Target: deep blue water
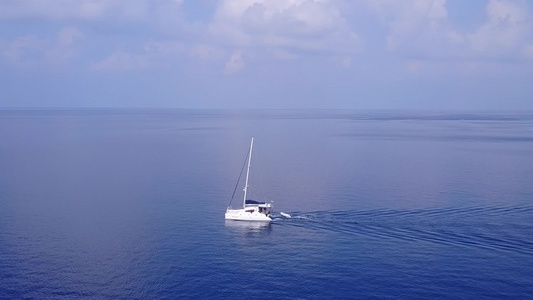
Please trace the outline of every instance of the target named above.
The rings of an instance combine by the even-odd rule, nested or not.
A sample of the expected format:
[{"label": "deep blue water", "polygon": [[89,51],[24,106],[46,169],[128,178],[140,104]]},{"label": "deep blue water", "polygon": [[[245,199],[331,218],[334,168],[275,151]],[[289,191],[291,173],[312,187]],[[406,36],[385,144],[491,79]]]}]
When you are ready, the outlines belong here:
[{"label": "deep blue water", "polygon": [[[0,298],[22,299],[365,299],[533,299],[533,113],[473,113],[386,111],[260,111],[96,110],[92,111],[0,111]],[[293,219],[276,218],[269,226],[224,221],[224,211],[229,202],[252,136],[255,140],[251,184],[255,199],[274,201],[274,210],[292,213]]]}]

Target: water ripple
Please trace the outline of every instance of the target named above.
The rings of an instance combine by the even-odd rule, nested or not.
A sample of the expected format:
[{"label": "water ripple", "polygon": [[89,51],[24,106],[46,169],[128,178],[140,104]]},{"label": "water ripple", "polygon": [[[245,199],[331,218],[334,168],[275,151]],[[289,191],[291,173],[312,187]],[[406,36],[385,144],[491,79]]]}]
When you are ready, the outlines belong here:
[{"label": "water ripple", "polygon": [[305,213],[292,211],[293,219],[275,219],[275,225],[302,227],[312,230],[323,230],[352,235],[358,235],[381,239],[391,239],[415,242],[426,242],[450,246],[473,247],[486,250],[503,251],[533,255],[533,222],[524,220],[533,220],[533,206],[526,205],[522,206],[465,207],[457,208],[439,208],[412,210],[393,210],[381,209],[360,211],[356,210],[342,211],[320,211]]}]

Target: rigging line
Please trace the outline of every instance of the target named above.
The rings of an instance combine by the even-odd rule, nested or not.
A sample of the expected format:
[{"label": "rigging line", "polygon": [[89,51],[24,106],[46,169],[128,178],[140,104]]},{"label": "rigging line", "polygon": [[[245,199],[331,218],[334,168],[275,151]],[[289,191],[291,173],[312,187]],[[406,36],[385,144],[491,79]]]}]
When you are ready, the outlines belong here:
[{"label": "rigging line", "polygon": [[249,151],[248,151],[245,158],[243,165],[234,189],[231,199],[228,205],[229,208],[231,204],[237,189],[239,183],[242,176],[243,171],[246,165],[247,160],[249,155]]}]

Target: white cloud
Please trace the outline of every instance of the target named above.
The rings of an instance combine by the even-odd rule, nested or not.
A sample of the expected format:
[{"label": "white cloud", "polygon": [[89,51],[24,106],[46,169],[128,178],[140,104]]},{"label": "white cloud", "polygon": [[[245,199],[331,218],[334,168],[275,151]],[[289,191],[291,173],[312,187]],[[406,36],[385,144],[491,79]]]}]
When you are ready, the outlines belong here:
[{"label": "white cloud", "polygon": [[23,56],[28,53],[33,52],[42,52],[43,47],[43,42],[34,36],[29,35],[29,36],[20,37],[15,39],[11,41],[7,41],[3,43],[2,51],[2,55],[5,61],[15,65],[23,65]]},{"label": "white cloud", "polygon": [[92,70],[101,72],[110,71],[121,71],[142,70],[151,67],[153,63],[148,55],[144,54],[140,54],[130,53],[122,51],[117,51],[102,60],[92,64],[91,67]]},{"label": "white cloud", "polygon": [[[139,70],[164,67],[166,63],[189,58],[196,63],[207,64],[220,68],[229,74],[242,70],[246,64],[247,68],[276,60],[292,63],[297,60],[315,61],[319,58],[339,66],[350,67],[362,61],[355,57],[362,53],[365,37],[365,58],[377,61],[385,48],[392,58],[416,62],[407,64],[406,70],[421,72],[429,69],[424,65],[427,60],[465,61],[482,58],[517,57],[528,59],[532,58],[531,19],[525,0],[487,0],[485,21],[466,29],[450,16],[453,10],[447,11],[447,0],[372,0],[360,1],[338,0],[221,0],[209,6],[212,11],[202,11],[202,21],[187,23],[185,14],[193,10],[182,8],[182,0],[18,0],[14,1],[0,1],[0,20],[27,19],[38,22],[48,29],[27,34],[20,33],[18,38],[5,39],[0,46],[0,56],[13,65],[59,64],[71,61],[81,50],[85,51],[85,61],[93,59],[96,51],[109,51],[100,60],[91,64],[91,69],[100,71],[121,70]],[[86,31],[92,47],[80,48],[77,42],[83,36],[77,26],[65,27],[53,37],[42,37],[49,28],[63,24],[75,24],[80,27],[95,25],[96,31]],[[161,42],[147,41],[147,33],[154,39],[167,40]],[[128,34],[125,39],[115,39],[119,34]],[[9,31],[12,36],[23,29]],[[109,31],[112,35],[99,39]],[[105,26],[117,26],[108,31]]]},{"label": "white cloud", "polygon": [[388,32],[386,36],[386,43],[388,51],[399,52],[411,56],[441,57],[458,55],[459,49],[464,44],[465,40],[464,36],[453,29],[448,19],[448,12],[446,8],[446,0],[420,0],[398,1],[376,0],[369,0],[367,3],[371,9],[377,12],[380,19],[388,28]]},{"label": "white cloud", "polygon": [[414,74],[419,72],[421,67],[421,63],[418,61],[410,61],[406,63],[405,67],[408,73]]},{"label": "white cloud", "polygon": [[216,47],[204,44],[198,44],[193,46],[190,52],[190,57],[195,58],[203,61],[216,60],[221,58],[223,54],[222,55],[222,50]]},{"label": "white cloud", "polygon": [[15,1],[0,1],[0,19],[34,18],[57,19],[80,19],[91,20],[103,17],[134,21],[154,19],[153,16],[158,17],[165,16],[170,12],[174,13],[178,12],[183,0],[159,0],[157,1],[145,0],[48,0],[44,1],[40,0],[17,0]]},{"label": "white cloud", "polygon": [[16,38],[10,41],[6,41],[1,49],[2,56],[5,61],[17,67],[27,67],[45,65],[63,65],[69,63],[75,55],[77,50],[75,42],[83,37],[82,31],[75,27],[64,27],[57,33],[55,38],[39,38],[33,35],[29,35]]},{"label": "white cloud", "polygon": [[227,46],[245,48],[252,51],[259,47],[266,48],[275,53],[283,53],[287,56],[299,55],[306,52],[314,52],[325,53],[329,55],[352,55],[361,49],[362,44],[359,38],[349,27],[345,19],[335,5],[335,1],[325,0],[222,0],[215,13],[213,21],[209,27],[214,37]]},{"label": "white cloud", "polygon": [[526,37],[531,28],[532,23],[527,13],[527,8],[524,2],[514,1],[516,2],[508,1],[491,0],[487,5],[486,10],[488,21],[483,25],[474,33],[468,36],[472,49],[477,52],[486,55],[501,55],[525,46],[524,43]]},{"label": "white cloud", "polygon": [[520,51],[527,57],[525,47],[532,42],[527,40],[533,24],[525,1],[499,0],[488,0],[485,8],[487,19],[474,30],[460,32],[455,29],[460,24],[452,24],[449,18],[449,13],[446,7],[446,0],[410,0],[400,1],[378,0],[368,0],[367,5],[377,13],[380,19],[387,27],[386,43],[388,51],[412,58],[459,60],[460,61],[492,57],[516,57]]},{"label": "white cloud", "polygon": [[83,35],[81,31],[78,28],[74,27],[65,27],[60,30],[57,35],[57,41],[59,45],[66,47],[72,45],[76,39],[82,37]]},{"label": "white cloud", "polygon": [[238,51],[234,51],[232,55],[225,65],[225,70],[226,74],[232,74],[237,72],[243,69],[245,65],[243,60],[242,57],[242,52],[237,50]]},{"label": "white cloud", "polygon": [[525,7],[521,7],[518,3],[520,2],[514,2],[503,0],[491,0],[487,6],[487,13],[489,17],[491,23],[501,23],[503,22],[511,24],[515,24],[522,23],[526,18],[526,14]]},{"label": "white cloud", "polygon": [[59,63],[65,63],[71,61],[75,55],[76,51],[75,45],[75,41],[83,37],[82,33],[78,28],[74,27],[65,27],[60,30],[57,35],[56,41],[54,46],[46,52],[46,60],[50,63],[58,64]]},{"label": "white cloud", "polygon": [[162,68],[175,61],[185,52],[185,48],[181,43],[174,41],[150,41],[145,43],[136,51],[129,51],[117,50],[110,55],[101,60],[91,64],[91,70],[101,72],[114,71],[127,71],[144,70],[152,68]]},{"label": "white cloud", "polygon": [[446,20],[447,16],[447,12],[444,6],[446,0],[416,0],[414,1],[401,2],[405,4],[400,7],[397,16],[390,24],[390,33],[387,37],[387,45],[389,49],[394,49],[414,42],[420,46],[431,38],[432,35],[441,35],[446,32],[442,25]]},{"label": "white cloud", "polygon": [[143,51],[147,54],[154,57],[164,58],[169,59],[173,59],[177,57],[175,56],[182,55],[185,51],[185,46],[179,42],[170,40],[172,41],[151,41],[144,43],[143,47]]},{"label": "white cloud", "polygon": [[0,19],[33,18],[61,19],[66,18],[92,18],[100,16],[106,11],[110,4],[106,4],[106,1],[90,0],[71,1],[67,0],[50,0],[46,1],[34,0],[19,0],[17,1],[4,1],[0,2]]}]

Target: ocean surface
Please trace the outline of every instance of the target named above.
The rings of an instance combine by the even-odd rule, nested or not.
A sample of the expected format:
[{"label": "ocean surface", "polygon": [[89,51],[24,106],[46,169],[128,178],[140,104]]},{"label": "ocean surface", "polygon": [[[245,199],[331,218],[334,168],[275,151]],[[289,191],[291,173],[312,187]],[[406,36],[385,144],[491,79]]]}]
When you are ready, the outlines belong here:
[{"label": "ocean surface", "polygon": [[[533,113],[517,112],[325,111],[133,110],[0,110],[0,299],[488,299],[533,299]],[[275,219],[269,224],[224,221],[225,208],[229,205],[252,135],[255,139],[250,185],[253,199],[274,202]],[[242,183],[230,205],[239,206],[242,201]],[[282,218],[278,212],[291,213],[292,219]]]}]

